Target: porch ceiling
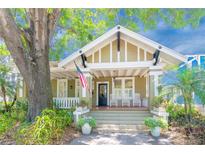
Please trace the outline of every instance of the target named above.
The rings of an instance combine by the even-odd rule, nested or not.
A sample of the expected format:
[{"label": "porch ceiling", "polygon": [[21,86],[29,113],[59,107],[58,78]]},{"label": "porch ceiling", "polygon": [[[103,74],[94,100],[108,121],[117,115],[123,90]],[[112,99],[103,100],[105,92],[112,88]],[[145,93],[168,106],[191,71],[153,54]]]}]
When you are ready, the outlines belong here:
[{"label": "porch ceiling", "polygon": [[56,67],[50,69],[51,75],[51,79],[74,79],[78,77],[76,72],[74,71],[70,71],[69,69],[69,71],[65,69],[57,67],[55,68]]},{"label": "porch ceiling", "polygon": [[149,69],[148,68],[146,69],[127,69],[111,70],[94,70],[92,71],[92,75],[97,78],[102,77],[129,77],[138,76],[143,77],[147,75]]}]

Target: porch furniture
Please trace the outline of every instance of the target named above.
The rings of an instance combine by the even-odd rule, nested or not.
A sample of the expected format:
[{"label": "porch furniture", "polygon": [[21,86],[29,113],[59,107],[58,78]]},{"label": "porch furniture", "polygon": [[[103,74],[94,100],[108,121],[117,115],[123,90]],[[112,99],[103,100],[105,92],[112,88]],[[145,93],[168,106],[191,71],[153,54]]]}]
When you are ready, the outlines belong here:
[{"label": "porch furniture", "polygon": [[119,104],[118,100],[119,102],[119,97],[115,97],[117,96],[113,94],[110,94],[110,106],[117,106],[115,107],[119,106],[118,102]]},{"label": "porch furniture", "polygon": [[122,106],[126,106],[130,107],[131,105],[132,98],[123,98],[122,101]]},{"label": "porch furniture", "polygon": [[131,102],[133,99],[132,94],[130,94],[128,90],[127,92],[124,91],[122,99],[122,106],[129,106],[130,107],[131,106]]},{"label": "porch furniture", "polygon": [[136,106],[141,107],[141,101],[140,94],[139,93],[135,93],[133,101],[133,106]]},{"label": "porch furniture", "polygon": [[53,99],[54,105],[56,108],[63,109],[70,109],[70,108],[78,106],[80,103],[80,99],[77,97],[54,97]]},{"label": "porch furniture", "polygon": [[147,98],[143,98],[142,101],[142,106],[144,107],[148,107],[148,99]]}]

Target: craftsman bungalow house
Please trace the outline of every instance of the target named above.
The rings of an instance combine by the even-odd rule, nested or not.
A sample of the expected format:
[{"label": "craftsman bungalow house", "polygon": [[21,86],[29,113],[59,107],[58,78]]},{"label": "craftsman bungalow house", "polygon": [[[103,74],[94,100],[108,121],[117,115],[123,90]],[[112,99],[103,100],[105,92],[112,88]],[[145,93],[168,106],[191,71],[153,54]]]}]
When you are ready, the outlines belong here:
[{"label": "craftsman bungalow house", "polygon": [[[160,84],[160,77],[163,73],[167,65],[176,65],[186,61],[186,57],[175,51],[166,47],[143,36],[118,25],[107,32],[98,38],[72,54],[60,62],[50,62],[51,79],[52,83],[53,100],[59,108],[69,108],[78,104],[83,100],[89,102],[91,109],[113,109],[117,108],[122,110],[125,109],[141,109],[139,108],[149,109],[150,103],[154,96],[158,96],[158,87]],[[87,80],[88,88],[82,88],[76,69],[75,62],[79,68],[80,68]],[[21,97],[27,95],[26,89],[24,85],[24,90],[21,89],[20,93]]]},{"label": "craftsman bungalow house", "polygon": [[[186,57],[175,51],[166,47],[143,36],[118,25],[107,32],[98,38],[72,54],[60,62],[51,62],[51,73],[52,87],[54,100],[58,105],[58,106],[63,108],[67,106],[68,107],[78,104],[83,99],[90,103],[90,107],[93,109],[106,108],[149,108],[149,105],[153,97],[158,95],[158,87],[160,84],[160,77],[163,73],[167,65],[176,65],[186,61]],[[88,88],[82,88],[76,69],[75,63],[77,64],[87,79]]]}]

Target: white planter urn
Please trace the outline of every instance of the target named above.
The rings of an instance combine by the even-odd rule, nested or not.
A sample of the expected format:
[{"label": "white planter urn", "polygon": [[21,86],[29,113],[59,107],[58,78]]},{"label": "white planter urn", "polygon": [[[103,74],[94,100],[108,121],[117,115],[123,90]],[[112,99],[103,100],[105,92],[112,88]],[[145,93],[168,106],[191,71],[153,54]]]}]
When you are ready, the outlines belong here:
[{"label": "white planter urn", "polygon": [[160,135],[160,127],[155,127],[155,128],[151,130],[151,132],[152,136],[157,137],[161,136]]},{"label": "white planter urn", "polygon": [[85,123],[82,127],[82,133],[85,135],[89,135],[91,133],[92,127],[87,123]]}]

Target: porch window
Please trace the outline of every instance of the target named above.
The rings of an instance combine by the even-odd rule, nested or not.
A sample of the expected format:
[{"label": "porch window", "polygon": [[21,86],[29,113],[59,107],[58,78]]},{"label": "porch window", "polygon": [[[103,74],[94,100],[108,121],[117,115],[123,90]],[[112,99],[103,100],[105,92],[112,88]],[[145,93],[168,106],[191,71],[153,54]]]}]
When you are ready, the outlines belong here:
[{"label": "porch window", "polygon": [[134,89],[134,83],[133,78],[120,78],[118,79],[114,79],[113,86],[113,92],[114,96],[118,97],[119,98],[123,98],[121,97],[127,98],[131,98],[133,97]]},{"label": "porch window", "polygon": [[122,80],[118,79],[115,79],[114,82],[114,93],[116,97],[121,97],[122,95]]},{"label": "porch window", "polygon": [[67,97],[67,86],[68,82],[67,84],[67,79],[61,79],[57,80],[57,97]]},{"label": "porch window", "polygon": [[133,96],[133,91],[134,87],[133,86],[133,80],[131,79],[125,79],[125,83],[124,94],[126,98],[132,98]]}]

